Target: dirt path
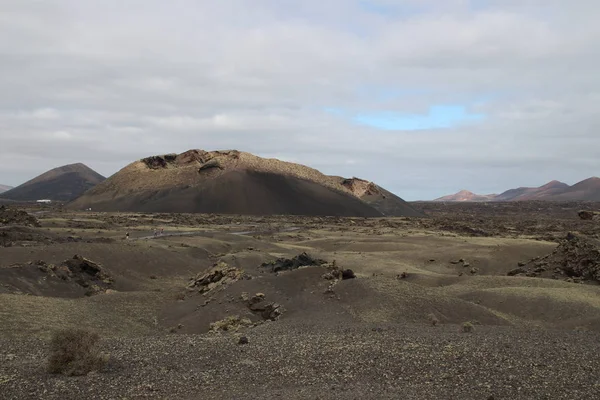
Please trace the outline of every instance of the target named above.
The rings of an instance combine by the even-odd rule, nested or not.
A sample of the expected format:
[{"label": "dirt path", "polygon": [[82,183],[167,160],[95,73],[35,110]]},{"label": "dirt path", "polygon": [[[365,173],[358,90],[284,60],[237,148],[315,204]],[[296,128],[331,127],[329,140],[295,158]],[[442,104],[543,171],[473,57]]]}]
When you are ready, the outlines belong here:
[{"label": "dirt path", "polygon": [[[193,231],[179,232],[165,233],[132,238],[129,240],[147,240],[168,237],[193,236],[197,236],[208,233],[222,233],[222,231],[214,230],[209,230],[205,231]],[[273,230],[253,231],[229,232],[230,234],[235,235],[243,236],[265,234],[271,234],[285,232],[290,232],[297,231],[301,229],[300,227],[287,227],[285,228],[277,229]]]}]

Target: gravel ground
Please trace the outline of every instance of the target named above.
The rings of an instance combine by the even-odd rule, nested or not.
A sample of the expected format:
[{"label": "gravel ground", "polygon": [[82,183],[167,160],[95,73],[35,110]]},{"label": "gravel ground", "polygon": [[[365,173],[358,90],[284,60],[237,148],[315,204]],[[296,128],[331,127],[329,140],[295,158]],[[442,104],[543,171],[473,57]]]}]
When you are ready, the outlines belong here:
[{"label": "gravel ground", "polygon": [[103,351],[110,354],[111,360],[105,371],[82,377],[66,377],[46,374],[44,368],[47,351],[46,343],[36,340],[11,341],[0,339],[0,398],[5,399],[258,399],[537,399],[600,399],[600,334],[591,332],[520,330],[509,327],[476,326],[474,333],[462,333],[457,325],[365,325],[329,326],[325,324],[298,325],[279,321],[246,331],[250,344],[240,346],[236,337],[228,334],[186,335],[107,339],[102,342]]}]

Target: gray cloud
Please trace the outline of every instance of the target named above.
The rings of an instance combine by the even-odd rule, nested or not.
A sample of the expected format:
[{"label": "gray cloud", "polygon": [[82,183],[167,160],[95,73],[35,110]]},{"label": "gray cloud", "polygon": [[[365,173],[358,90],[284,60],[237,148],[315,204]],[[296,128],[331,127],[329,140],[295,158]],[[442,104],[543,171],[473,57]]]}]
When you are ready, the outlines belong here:
[{"label": "gray cloud", "polygon": [[[51,0],[45,1],[3,0],[0,7],[0,183],[16,185],[49,168],[72,162],[83,162],[107,176],[134,160],[151,154],[197,149],[233,148],[307,164],[327,173],[371,179],[409,199],[430,198],[467,188],[479,192],[495,192],[518,185],[539,185],[556,178],[571,183],[598,174],[600,83],[595,67],[600,59],[600,26],[593,19],[600,11],[600,3],[593,1],[372,0],[368,3],[348,0],[313,1],[160,1],[156,0],[102,1]],[[487,116],[483,122],[438,130],[404,131],[379,131],[323,111],[328,107],[357,112],[391,110],[407,113],[424,113],[434,104],[459,104]]]}]

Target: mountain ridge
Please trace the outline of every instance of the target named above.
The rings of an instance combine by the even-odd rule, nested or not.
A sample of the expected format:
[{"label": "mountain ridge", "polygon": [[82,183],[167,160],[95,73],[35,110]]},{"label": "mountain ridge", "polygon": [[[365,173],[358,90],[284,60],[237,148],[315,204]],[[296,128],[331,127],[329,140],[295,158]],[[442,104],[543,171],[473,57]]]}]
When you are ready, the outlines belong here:
[{"label": "mountain ridge", "polygon": [[571,186],[563,182],[557,180],[553,180],[539,187],[520,187],[507,190],[497,195],[478,195],[468,191],[462,190],[455,194],[441,197],[432,201],[446,201],[450,202],[463,201],[472,201],[476,202],[493,201],[528,201],[532,200],[555,201],[600,201],[600,178],[596,177],[590,177],[574,184]]}]

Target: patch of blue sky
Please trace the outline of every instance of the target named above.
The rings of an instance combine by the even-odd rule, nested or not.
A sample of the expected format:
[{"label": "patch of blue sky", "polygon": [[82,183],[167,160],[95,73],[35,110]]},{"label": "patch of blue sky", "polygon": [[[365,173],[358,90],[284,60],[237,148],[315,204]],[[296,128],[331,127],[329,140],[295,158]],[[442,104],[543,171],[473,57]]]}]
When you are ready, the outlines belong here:
[{"label": "patch of blue sky", "polygon": [[360,114],[356,115],[353,119],[357,123],[369,126],[383,130],[418,130],[442,128],[450,128],[461,124],[482,121],[486,116],[482,114],[470,114],[464,106],[456,105],[438,105],[430,107],[428,114],[404,114],[389,111]]},{"label": "patch of blue sky", "polygon": [[357,124],[369,126],[381,130],[400,130],[404,131],[449,128],[468,123],[476,123],[484,120],[486,115],[477,113],[470,113],[465,106],[459,105],[436,105],[430,107],[426,114],[408,114],[392,111],[379,111],[353,114],[341,109],[335,108],[326,108],[324,111],[330,114],[347,119]]}]

